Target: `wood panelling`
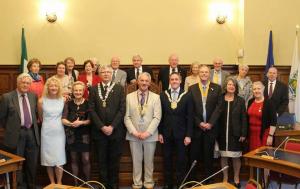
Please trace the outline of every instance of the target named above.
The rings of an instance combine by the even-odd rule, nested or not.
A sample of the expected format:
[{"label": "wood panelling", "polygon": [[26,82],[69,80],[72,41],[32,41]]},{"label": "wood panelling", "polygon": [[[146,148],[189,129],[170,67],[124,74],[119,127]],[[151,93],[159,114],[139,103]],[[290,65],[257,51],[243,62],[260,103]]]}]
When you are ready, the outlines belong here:
[{"label": "wood panelling", "polygon": [[[0,95],[16,88],[16,78],[19,72],[19,66],[11,66],[0,65]],[[130,186],[132,182],[132,162],[128,142],[124,142],[123,154],[121,159],[120,174],[120,185]],[[162,146],[158,143],[154,161],[155,167],[154,179],[159,185],[163,184],[163,165],[162,150]],[[249,75],[253,81],[263,80],[264,76],[264,66],[250,66]],[[290,67],[288,66],[278,66],[279,74],[279,79],[287,84],[289,75]],[[38,183],[43,186],[49,183],[46,172],[45,167],[39,166],[38,173]],[[48,78],[54,74],[55,74],[55,65],[48,65],[42,67],[41,74],[44,78]],[[92,180],[98,180],[98,165],[92,149],[91,162],[92,160]],[[225,65],[223,69],[229,71],[232,75],[237,73],[237,65]],[[154,65],[150,66],[153,70],[154,80],[156,83],[159,69],[162,65]],[[241,177],[248,180],[248,167],[243,166],[241,170]],[[73,184],[73,179],[69,175],[65,174],[63,180],[65,184]],[[220,166],[219,159],[216,159],[214,166],[216,171]],[[2,141],[3,133],[3,128],[0,128],[0,141]],[[127,70],[129,66],[121,66],[121,69]],[[222,174],[217,176],[217,180],[221,181]],[[69,164],[67,164],[66,169],[70,171],[71,169]],[[82,70],[81,66],[75,66],[80,71]],[[189,66],[182,66],[188,70],[189,70]],[[174,163],[180,163],[175,161],[174,159]],[[230,170],[232,176],[232,170]]]}]

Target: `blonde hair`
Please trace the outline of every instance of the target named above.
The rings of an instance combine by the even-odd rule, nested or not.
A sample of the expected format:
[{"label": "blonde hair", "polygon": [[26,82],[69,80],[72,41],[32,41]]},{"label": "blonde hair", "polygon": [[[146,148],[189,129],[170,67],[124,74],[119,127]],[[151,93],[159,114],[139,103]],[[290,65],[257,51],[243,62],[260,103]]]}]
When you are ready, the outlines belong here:
[{"label": "blonde hair", "polygon": [[81,81],[77,81],[73,83],[72,88],[72,93],[73,91],[75,86],[79,85],[83,87],[83,92],[85,89],[86,85]]},{"label": "blonde hair", "polygon": [[44,87],[42,96],[45,97],[49,97],[49,91],[48,89],[50,84],[53,83],[57,85],[58,87],[58,92],[56,96],[56,98],[62,98],[62,86],[60,80],[58,79],[54,76],[53,76],[48,79],[47,80]]},{"label": "blonde hair", "polygon": [[197,66],[199,70],[200,66],[200,63],[197,61],[194,62],[193,61],[190,67],[190,71],[192,74],[192,68],[195,66]]}]

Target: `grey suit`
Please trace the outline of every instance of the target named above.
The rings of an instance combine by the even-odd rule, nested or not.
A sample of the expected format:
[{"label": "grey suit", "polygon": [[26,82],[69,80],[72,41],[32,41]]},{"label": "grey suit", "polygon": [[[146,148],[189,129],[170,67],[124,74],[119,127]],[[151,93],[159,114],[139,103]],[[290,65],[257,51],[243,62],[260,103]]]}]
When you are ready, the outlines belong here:
[{"label": "grey suit", "polygon": [[[4,121],[5,132],[4,133],[4,146],[7,150],[23,157],[26,159],[24,166],[23,173],[18,173],[18,187],[27,188],[35,188],[35,182],[38,152],[38,147],[40,144],[40,138],[38,130],[37,119],[37,97],[35,94],[27,92],[27,96],[29,101],[31,114],[32,118],[32,125],[30,129],[21,126],[21,117],[18,94],[16,90],[3,94],[0,103],[0,119]],[[23,174],[25,174],[23,178]]]},{"label": "grey suit", "polygon": [[[143,118],[142,122],[138,107],[137,91],[127,94],[126,103],[126,112],[124,120],[125,124],[127,128],[127,132],[126,139],[129,140],[130,147],[133,161],[133,188],[140,188],[144,185],[145,188],[154,188],[153,173],[153,162],[156,145],[158,138],[158,127],[161,117],[161,107],[160,96],[154,93],[149,91],[148,98],[147,106],[147,110]],[[144,132],[146,131],[151,134],[146,140],[141,140],[133,136],[132,133],[137,132]],[[142,162],[144,158],[144,172],[144,184],[142,181]]]},{"label": "grey suit", "polygon": [[119,84],[124,87],[126,82],[127,77],[127,73],[125,71],[118,69],[117,69],[114,81],[112,82],[114,82],[118,84]]},{"label": "grey suit", "polygon": [[[230,73],[226,71],[222,70],[221,71],[221,82],[216,84],[221,85],[219,86],[223,87],[224,82],[229,75],[230,77]],[[211,69],[210,74],[210,81],[213,82],[213,78],[215,70],[213,69]]]}]

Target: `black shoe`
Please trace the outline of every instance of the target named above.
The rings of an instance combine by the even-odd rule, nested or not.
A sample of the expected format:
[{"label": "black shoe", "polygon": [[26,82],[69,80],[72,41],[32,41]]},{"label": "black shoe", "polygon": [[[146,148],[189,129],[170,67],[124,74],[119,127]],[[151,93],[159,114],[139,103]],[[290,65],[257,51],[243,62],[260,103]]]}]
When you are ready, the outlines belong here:
[{"label": "black shoe", "polygon": [[163,189],[173,189],[173,185],[164,185]]},{"label": "black shoe", "polygon": [[239,183],[235,183],[233,184],[236,188],[240,189],[241,188],[241,184]]}]

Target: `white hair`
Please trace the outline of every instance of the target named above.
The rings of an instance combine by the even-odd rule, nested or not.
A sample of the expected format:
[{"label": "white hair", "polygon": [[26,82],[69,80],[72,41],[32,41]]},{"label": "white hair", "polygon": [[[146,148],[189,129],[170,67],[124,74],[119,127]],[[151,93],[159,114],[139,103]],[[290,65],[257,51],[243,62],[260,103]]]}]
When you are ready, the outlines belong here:
[{"label": "white hair", "polygon": [[144,72],[140,74],[139,73],[138,79],[139,81],[141,77],[144,76],[148,77],[148,78],[151,82],[151,76],[148,72]]},{"label": "white hair", "polygon": [[27,73],[22,73],[18,75],[17,78],[17,83],[19,83],[21,81],[25,78],[29,78],[31,83],[32,81],[32,77]]}]

